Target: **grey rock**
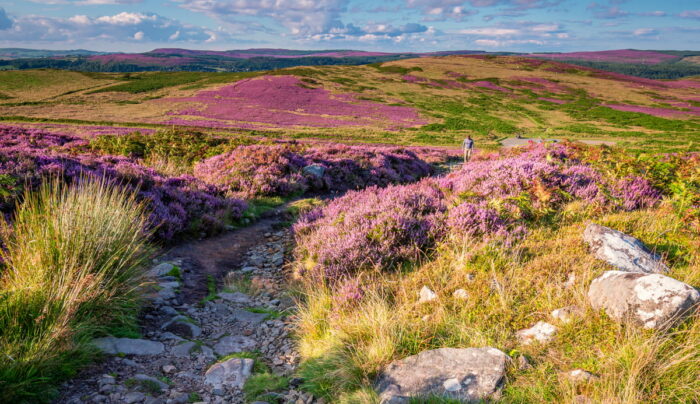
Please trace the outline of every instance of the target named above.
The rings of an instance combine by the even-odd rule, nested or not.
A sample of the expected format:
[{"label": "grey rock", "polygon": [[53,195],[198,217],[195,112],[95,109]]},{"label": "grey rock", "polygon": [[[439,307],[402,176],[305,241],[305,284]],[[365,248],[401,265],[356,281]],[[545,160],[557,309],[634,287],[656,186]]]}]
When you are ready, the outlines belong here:
[{"label": "grey rock", "polygon": [[241,352],[246,351],[251,351],[255,349],[256,345],[256,341],[251,338],[239,335],[234,336],[228,336],[221,339],[218,343],[214,345],[214,351],[219,355],[224,356],[233,353]]},{"label": "grey rock", "polygon": [[170,332],[165,332],[161,334],[160,333],[159,339],[164,340],[184,341],[184,339]]},{"label": "grey rock", "polygon": [[311,165],[306,166],[302,169],[303,173],[319,178],[322,178],[325,173],[325,168],[322,166],[315,164]]},{"label": "grey rock", "polygon": [[597,310],[602,309],[612,318],[618,321],[629,319],[645,328],[664,328],[671,325],[677,320],[692,313],[700,301],[700,293],[693,287],[677,280],[660,274],[635,273],[619,271],[608,271],[592,281],[588,293],[588,297],[592,307]]},{"label": "grey rock", "polygon": [[247,310],[238,309],[233,311],[232,318],[239,322],[248,323],[252,325],[260,323],[266,319],[270,315],[266,313],[254,313]]},{"label": "grey rock", "polygon": [[220,388],[225,387],[235,387],[240,389],[251,375],[254,362],[252,359],[244,358],[234,358],[218,363],[211,366],[206,372],[204,382],[209,385]]},{"label": "grey rock", "polygon": [[597,258],[602,260],[622,271],[648,273],[663,273],[668,272],[669,268],[661,261],[660,257],[648,250],[642,242],[635,238],[613,229],[593,223],[587,226],[584,232],[583,238],[589,245],[592,252]]},{"label": "grey rock", "polygon": [[161,327],[163,330],[168,331],[186,338],[195,338],[201,335],[202,331],[200,327],[192,323],[188,317],[182,316],[176,316]]},{"label": "grey rock", "polygon": [[196,342],[188,341],[177,345],[173,347],[171,351],[171,355],[178,357],[190,357],[192,349],[197,346]]},{"label": "grey rock", "polygon": [[463,349],[447,348],[426,351],[389,364],[378,377],[376,388],[382,403],[408,403],[411,398],[433,396],[448,398],[470,402],[493,398],[501,387],[505,374],[508,357],[498,349],[487,347],[485,348],[467,348]]},{"label": "grey rock", "polygon": [[243,293],[238,292],[230,293],[226,292],[218,293],[218,297],[226,301],[234,303],[249,304],[250,302],[250,297]]},{"label": "grey rock", "polygon": [[557,332],[557,328],[554,325],[541,321],[530,328],[518,331],[517,336],[521,343],[525,345],[528,345],[534,342],[546,343],[552,340]]},{"label": "grey rock", "polygon": [[92,343],[105,353],[115,355],[115,354],[138,355],[160,355],[165,349],[164,345],[160,342],[141,339],[120,338],[110,337],[94,339]]},{"label": "grey rock", "polygon": [[123,400],[124,403],[129,404],[139,403],[143,402],[146,397],[144,393],[138,392],[131,392],[124,395]]},{"label": "grey rock", "polygon": [[239,270],[243,273],[249,273],[254,272],[260,270],[256,267],[252,266],[246,266]]},{"label": "grey rock", "polygon": [[165,262],[157,265],[150,270],[149,270],[147,274],[152,277],[156,277],[163,276],[170,272],[174,267],[174,265],[170,263]]},{"label": "grey rock", "polygon": [[164,306],[160,308],[160,311],[167,315],[177,316],[179,313],[177,310],[170,306]]}]

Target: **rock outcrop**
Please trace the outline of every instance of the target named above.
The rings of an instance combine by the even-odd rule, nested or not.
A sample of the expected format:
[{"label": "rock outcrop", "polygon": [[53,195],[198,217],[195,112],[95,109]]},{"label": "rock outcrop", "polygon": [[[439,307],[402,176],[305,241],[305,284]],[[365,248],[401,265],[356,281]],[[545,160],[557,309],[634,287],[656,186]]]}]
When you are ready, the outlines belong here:
[{"label": "rock outcrop", "polygon": [[592,253],[599,259],[605,261],[619,270],[629,272],[654,273],[663,273],[668,272],[669,268],[661,261],[660,257],[650,251],[642,242],[635,238],[613,229],[593,223],[590,223],[584,231],[583,238],[589,245]]},{"label": "rock outcrop", "polygon": [[590,303],[594,309],[603,309],[612,318],[618,321],[629,319],[646,328],[663,328],[670,325],[675,321],[692,312],[700,301],[700,293],[693,287],[677,280],[660,274],[635,273],[620,271],[609,271],[592,281],[589,289],[588,296]]},{"label": "rock outcrop", "polygon": [[407,403],[413,398],[434,396],[472,402],[494,397],[502,386],[508,357],[497,348],[444,348],[426,351],[394,362],[387,366],[377,379],[376,388],[382,403],[392,404]]}]

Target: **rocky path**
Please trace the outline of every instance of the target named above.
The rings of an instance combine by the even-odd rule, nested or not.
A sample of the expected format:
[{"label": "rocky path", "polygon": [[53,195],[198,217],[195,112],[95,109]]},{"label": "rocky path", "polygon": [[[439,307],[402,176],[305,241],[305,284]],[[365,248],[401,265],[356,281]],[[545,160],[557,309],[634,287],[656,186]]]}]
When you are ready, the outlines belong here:
[{"label": "rocky path", "polygon": [[[284,268],[285,256],[291,240],[289,229],[275,229],[281,218],[268,218],[248,228],[230,232],[215,238],[186,244],[173,249],[162,256],[149,272],[155,283],[141,322],[143,330],[141,339],[107,337],[96,340],[95,344],[107,354],[105,360],[83,371],[78,378],[64,384],[56,403],[146,403],[150,404],[193,403],[241,403],[255,401],[274,403],[304,403],[319,402],[293,388],[300,381],[292,378],[299,359],[290,335],[294,302],[288,294]],[[242,388],[248,378],[262,373],[289,378],[287,383],[266,395],[246,398]]]}]

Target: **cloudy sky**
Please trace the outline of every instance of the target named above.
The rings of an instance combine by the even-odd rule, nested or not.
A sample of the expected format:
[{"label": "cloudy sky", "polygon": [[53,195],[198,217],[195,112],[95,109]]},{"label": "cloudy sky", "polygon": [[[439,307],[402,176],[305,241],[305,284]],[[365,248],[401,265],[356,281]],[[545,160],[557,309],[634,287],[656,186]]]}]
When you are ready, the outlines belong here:
[{"label": "cloudy sky", "polygon": [[304,49],[359,49],[383,51],[420,51],[477,49],[492,51],[564,51],[630,48],[643,49],[683,49],[700,50],[700,1],[696,0],[466,0],[130,0],[1,0],[0,5],[0,47],[23,47],[53,49],[85,49],[105,51],[144,51],[159,47],[176,47],[219,50],[266,47]]}]

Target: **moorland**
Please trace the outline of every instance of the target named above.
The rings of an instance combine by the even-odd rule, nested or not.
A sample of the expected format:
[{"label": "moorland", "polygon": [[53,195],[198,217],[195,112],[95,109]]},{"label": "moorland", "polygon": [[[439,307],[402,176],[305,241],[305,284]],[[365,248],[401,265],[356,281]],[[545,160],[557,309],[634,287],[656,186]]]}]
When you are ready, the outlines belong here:
[{"label": "moorland", "polygon": [[[621,73],[622,67],[668,66],[697,55],[616,51],[611,53],[519,55],[425,55],[353,65],[328,64],[239,72],[181,71],[102,72],[42,69],[0,70],[0,194],[2,258],[0,273],[0,402],[256,402],[460,402],[479,399],[507,402],[695,402],[700,400],[700,327],[695,310],[700,282],[700,78],[693,76],[656,79]],[[474,355],[471,363],[486,363],[471,375],[449,376],[450,366],[434,366],[429,355]],[[611,258],[599,245],[618,241],[640,259]],[[616,300],[598,286],[620,275],[615,291],[629,299],[623,308],[609,306]],[[460,147],[465,136],[474,138],[477,150],[470,161],[462,163]],[[639,314],[637,307],[653,303],[653,310]],[[110,54],[79,57],[119,58]]]}]

